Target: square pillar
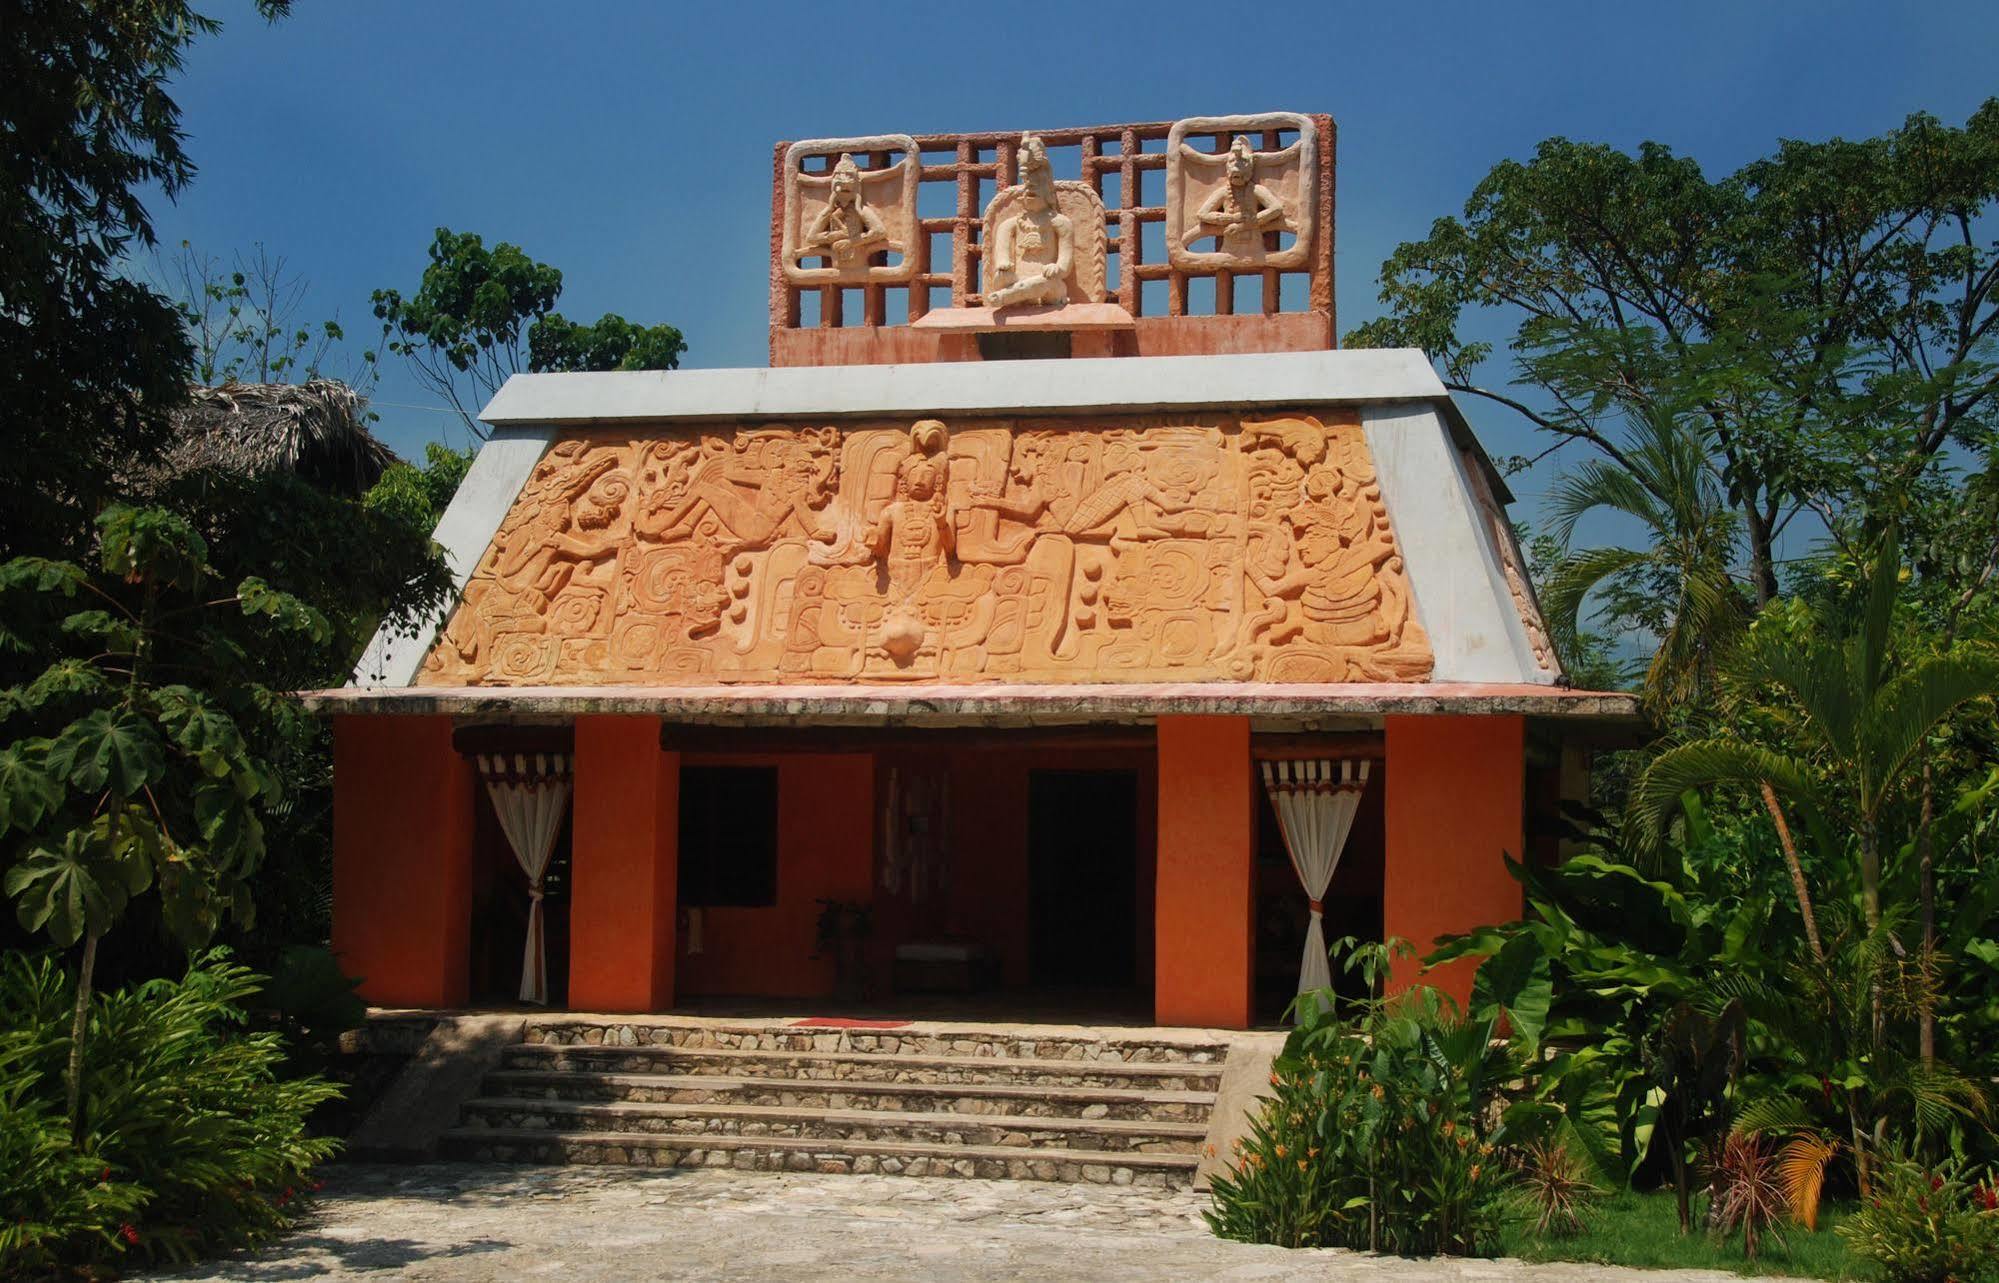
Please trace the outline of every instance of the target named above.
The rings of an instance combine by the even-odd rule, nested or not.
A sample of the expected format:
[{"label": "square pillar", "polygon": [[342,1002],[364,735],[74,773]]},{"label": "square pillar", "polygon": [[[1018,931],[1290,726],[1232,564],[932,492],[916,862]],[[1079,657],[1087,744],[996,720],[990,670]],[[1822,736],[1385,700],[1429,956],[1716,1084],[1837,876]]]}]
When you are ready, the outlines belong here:
[{"label": "square pillar", "polygon": [[575,722],[569,1006],[577,1011],[639,1013],[666,1010],[674,1004],[675,984],[679,754],[661,750],[661,720],[655,716],[579,716]]},{"label": "square pillar", "polygon": [[1155,1011],[1158,1024],[1246,1029],[1251,1021],[1254,969],[1254,791],[1249,718],[1232,716],[1162,716],[1157,721],[1158,808],[1155,901]]},{"label": "square pillar", "polygon": [[[1431,951],[1438,937],[1518,919],[1523,907],[1522,889],[1506,870],[1503,855],[1519,861],[1524,856],[1525,722],[1521,716],[1405,716],[1385,717],[1385,861],[1382,911],[1384,936],[1409,940],[1420,956]],[[1453,995],[1462,1004],[1469,999],[1474,965],[1464,961],[1427,972],[1413,958],[1396,966],[1391,988],[1426,982]]]},{"label": "square pillar", "polygon": [[360,995],[373,1005],[391,1007],[463,1007],[468,999],[471,901],[476,781],[473,763],[454,749],[449,716],[345,715],[334,718],[334,768],[333,949],[345,973],[361,978]]}]

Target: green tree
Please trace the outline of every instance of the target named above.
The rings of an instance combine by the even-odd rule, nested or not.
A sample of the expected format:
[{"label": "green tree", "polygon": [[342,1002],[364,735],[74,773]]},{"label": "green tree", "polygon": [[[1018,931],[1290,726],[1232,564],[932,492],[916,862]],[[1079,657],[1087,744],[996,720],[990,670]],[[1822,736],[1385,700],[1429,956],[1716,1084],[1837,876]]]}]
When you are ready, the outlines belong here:
[{"label": "green tree", "polygon": [[679,331],[667,324],[640,328],[611,313],[589,326],[569,321],[553,310],[563,288],[561,271],[531,258],[517,246],[502,241],[489,249],[480,236],[438,227],[418,289],[408,297],[389,287],[373,293],[374,314],[383,322],[386,350],[406,358],[420,382],[451,405],[469,430],[478,438],[477,412],[507,378],[517,372],[676,368],[686,345]]},{"label": "green tree", "polygon": [[1723,482],[1712,466],[1699,422],[1683,423],[1663,411],[1642,419],[1621,447],[1622,461],[1591,459],[1562,476],[1548,505],[1553,535],[1567,552],[1579,521],[1592,513],[1609,512],[1633,519],[1645,538],[1640,547],[1607,547],[1566,554],[1544,579],[1542,596],[1557,636],[1578,636],[1583,603],[1592,592],[1607,588],[1615,600],[1612,616],[1634,620],[1658,640],[1645,674],[1644,693],[1656,714],[1702,700],[1712,683],[1717,654],[1739,632],[1747,607],[1730,572],[1738,547],[1739,520],[1725,500]]},{"label": "green tree", "polygon": [[[19,649],[60,656],[29,682],[0,691],[0,841],[7,859],[4,887],[23,927],[62,947],[83,943],[68,1073],[68,1111],[77,1123],[77,1078],[98,944],[137,895],[156,891],[166,927],[190,948],[206,942],[226,915],[249,913],[249,881],[264,857],[262,808],[275,800],[279,786],[271,766],[252,752],[229,702],[185,679],[235,668],[241,651],[233,633],[211,622],[223,610],[257,620],[276,641],[291,634],[322,642],[331,631],[323,615],[254,576],[216,597],[206,543],[187,521],[169,512],[112,504],[98,518],[97,574],[69,561],[23,556],[0,566],[10,628],[0,641]],[[252,706],[278,695],[238,679],[232,702]]]},{"label": "green tree", "polygon": [[[1884,820],[1890,804],[1907,796],[1918,756],[1928,737],[1963,705],[1999,695],[1999,651],[1963,641],[1929,654],[1908,654],[1894,646],[1893,621],[1902,565],[1892,530],[1880,543],[1857,619],[1829,621],[1799,602],[1797,627],[1781,627],[1778,618],[1758,620],[1731,661],[1731,677],[1766,714],[1737,720],[1730,734],[1679,745],[1661,754],[1644,772],[1632,794],[1631,810],[1640,838],[1656,850],[1687,792],[1728,783],[1769,790],[1802,812],[1819,848],[1831,857],[1834,832],[1850,827],[1858,848],[1858,879],[1865,926],[1871,931],[1883,922],[1882,875]],[[1798,879],[1800,907],[1809,923],[1813,912],[1802,876]]]},{"label": "green tree", "polygon": [[[1556,439],[1551,449],[1579,441],[1636,475],[1620,427],[1679,406],[1697,414],[1745,537],[1748,581],[1759,607],[1778,594],[1776,540],[1799,513],[1816,509],[1836,527],[1910,504],[1951,502],[1935,482],[1948,446],[1983,452],[1994,440],[1999,378],[1991,344],[1999,327],[1999,100],[1987,101],[1958,129],[1921,114],[1876,139],[1782,143],[1774,153],[1716,181],[1663,145],[1647,142],[1635,153],[1557,138],[1542,143],[1531,160],[1500,163],[1475,187],[1461,218],[1439,219],[1426,239],[1401,245],[1382,267],[1382,297],[1391,313],[1347,336],[1350,346],[1421,346],[1441,362],[1449,387],[1511,407]],[[1492,310],[1511,324],[1512,388],[1480,380],[1493,345],[1466,336],[1473,315]]]},{"label": "green tree", "polygon": [[400,460],[390,466],[363,500],[369,511],[391,515],[407,527],[428,532],[434,529],[469,469],[476,452],[470,449],[458,450],[432,441],[425,446],[425,462],[422,468]]},{"label": "green tree", "polygon": [[[247,255],[238,253],[230,266],[182,241],[178,256],[156,264],[156,274],[167,282],[170,295],[180,311],[193,349],[195,381],[208,386],[232,383],[303,383],[330,376],[327,363],[346,336],[336,317],[309,323],[302,318],[311,283],[284,258],[258,243]],[[378,354],[364,349],[339,379],[365,397],[379,378]]]},{"label": "green tree", "polygon": [[532,327],[529,336],[530,368],[537,372],[674,369],[687,346],[681,332],[671,325],[637,326],[609,312],[591,326],[569,321],[555,313],[543,317]]},{"label": "green tree", "polygon": [[[155,234],[141,194],[151,186],[173,199],[194,176],[169,84],[190,45],[219,25],[178,0],[137,4],[48,4],[7,0],[0,4],[0,301],[0,426],[15,465],[0,470],[0,559],[23,553],[73,557],[90,548],[95,516],[133,465],[157,454],[169,439],[171,411],[185,399],[189,351],[180,318],[167,298],[120,275],[121,259],[131,248],[153,244]],[[259,0],[258,11],[272,20],[287,11],[287,0]]]}]

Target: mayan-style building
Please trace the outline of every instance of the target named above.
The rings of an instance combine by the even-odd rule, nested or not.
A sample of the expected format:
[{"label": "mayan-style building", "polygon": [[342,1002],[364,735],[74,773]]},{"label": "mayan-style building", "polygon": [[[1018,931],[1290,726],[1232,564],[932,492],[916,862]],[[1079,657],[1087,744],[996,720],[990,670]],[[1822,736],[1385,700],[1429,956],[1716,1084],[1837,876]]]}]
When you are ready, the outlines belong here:
[{"label": "mayan-style building", "polygon": [[377,638],[350,687],[310,697],[336,726],[334,947],[375,1004],[439,1009],[530,1002],[575,1012],[654,1013],[755,1002],[804,1014],[949,1008],[1043,1017],[1072,995],[1154,1025],[1237,1029],[1276,1020],[1301,983],[1326,984],[1325,939],[1437,936],[1518,915],[1521,894],[1503,859],[1551,856],[1555,807],[1584,788],[1586,746],[1636,716],[1630,696],[1568,688],[1504,511],[1511,496],[1421,351],[1337,351],[1333,300],[1335,132],[1327,116],[1276,113],[1022,134],[882,136],[779,144],[773,157],[769,368],[515,376],[482,412],[493,432],[437,531],[461,586],[447,617],[423,636]]}]

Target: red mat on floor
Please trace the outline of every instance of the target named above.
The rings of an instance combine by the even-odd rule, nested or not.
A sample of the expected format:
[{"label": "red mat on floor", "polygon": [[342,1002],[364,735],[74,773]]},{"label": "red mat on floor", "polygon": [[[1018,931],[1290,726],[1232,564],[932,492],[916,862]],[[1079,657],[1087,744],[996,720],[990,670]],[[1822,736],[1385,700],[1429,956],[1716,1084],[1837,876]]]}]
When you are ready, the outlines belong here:
[{"label": "red mat on floor", "polygon": [[847,1029],[894,1029],[906,1027],[912,1022],[903,1020],[838,1018],[804,1018],[791,1022],[791,1027],[836,1028]]}]

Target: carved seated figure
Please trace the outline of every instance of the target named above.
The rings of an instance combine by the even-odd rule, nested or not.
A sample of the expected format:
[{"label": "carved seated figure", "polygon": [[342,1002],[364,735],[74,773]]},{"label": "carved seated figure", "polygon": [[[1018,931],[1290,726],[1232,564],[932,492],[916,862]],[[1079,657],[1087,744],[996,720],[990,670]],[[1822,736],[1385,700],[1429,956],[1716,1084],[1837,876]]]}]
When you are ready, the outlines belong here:
[{"label": "carved seated figure", "polygon": [[1226,163],[1226,182],[1205,201],[1198,212],[1196,225],[1186,232],[1183,241],[1190,248],[1203,239],[1214,235],[1226,246],[1269,230],[1287,230],[1291,227],[1282,201],[1266,187],[1255,181],[1255,153],[1248,139],[1238,133],[1231,144]]},{"label": "carved seated figure", "polygon": [[1075,230],[1071,219],[1061,211],[1044,144],[1036,135],[1025,134],[1020,143],[1021,211],[1000,223],[990,250],[990,287],[985,294],[986,305],[995,311],[1018,304],[1062,305],[1068,301],[1068,279],[1074,267]]},{"label": "carved seated figure", "polygon": [[890,240],[883,217],[868,206],[863,195],[860,172],[850,153],[842,155],[832,171],[829,202],[806,231],[796,256],[801,260],[824,255],[834,267],[844,269],[862,265],[874,251],[902,252],[902,247]]}]

